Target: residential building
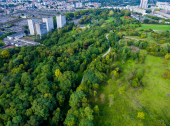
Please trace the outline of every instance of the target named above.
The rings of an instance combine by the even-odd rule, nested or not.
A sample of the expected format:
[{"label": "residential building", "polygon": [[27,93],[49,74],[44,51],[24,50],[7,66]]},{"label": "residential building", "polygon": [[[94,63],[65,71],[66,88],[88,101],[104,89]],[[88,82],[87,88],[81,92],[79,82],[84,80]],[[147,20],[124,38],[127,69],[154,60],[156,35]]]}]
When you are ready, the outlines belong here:
[{"label": "residential building", "polygon": [[47,31],[48,32],[52,30],[53,28],[54,30],[53,17],[49,17],[51,18],[45,18],[41,19],[44,20],[42,21],[46,23]]},{"label": "residential building", "polygon": [[28,19],[27,22],[28,20],[28,24],[31,36],[32,35],[34,35],[35,31],[35,23],[39,22],[38,21],[37,19]]},{"label": "residential building", "polygon": [[62,28],[66,23],[66,16],[64,15],[63,15],[56,16],[57,20],[56,18],[57,24],[57,28]]},{"label": "residential building", "polygon": [[39,22],[41,23],[36,23],[35,25],[36,31],[36,35],[40,35],[41,38],[44,34],[47,34],[47,30],[46,23],[44,22]]},{"label": "residential building", "polygon": [[76,8],[82,8],[83,6],[81,2],[77,2],[76,4]]},{"label": "residential building", "polygon": [[140,7],[140,8],[144,8],[144,9],[148,8],[148,0],[141,0]]}]

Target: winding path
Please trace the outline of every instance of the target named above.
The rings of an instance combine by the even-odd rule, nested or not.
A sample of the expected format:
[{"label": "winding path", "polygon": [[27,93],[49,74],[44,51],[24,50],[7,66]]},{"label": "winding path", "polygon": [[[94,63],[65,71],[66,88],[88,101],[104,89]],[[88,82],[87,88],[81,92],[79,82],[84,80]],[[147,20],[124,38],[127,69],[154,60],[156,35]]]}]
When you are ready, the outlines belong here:
[{"label": "winding path", "polygon": [[[111,46],[109,44],[109,50],[101,57],[105,57],[111,50]],[[84,75],[83,75],[80,85],[83,83],[84,79]],[[107,34],[106,37],[106,38],[109,43],[108,36],[110,34]],[[90,45],[91,46],[94,44]]]},{"label": "winding path", "polygon": [[[105,57],[111,50],[111,47],[109,43],[109,48],[109,50],[101,57]],[[107,41],[109,42],[108,37],[109,34],[107,34],[106,37]]]}]

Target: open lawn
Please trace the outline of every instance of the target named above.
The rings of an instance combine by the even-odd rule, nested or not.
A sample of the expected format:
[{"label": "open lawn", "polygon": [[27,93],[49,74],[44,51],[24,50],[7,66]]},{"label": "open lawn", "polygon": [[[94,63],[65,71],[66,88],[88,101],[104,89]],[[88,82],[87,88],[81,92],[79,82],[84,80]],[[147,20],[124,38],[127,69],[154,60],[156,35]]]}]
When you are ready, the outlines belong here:
[{"label": "open lawn", "polygon": [[113,17],[108,17],[107,21],[106,19],[105,22],[106,23],[108,21],[112,22],[114,19]]},{"label": "open lawn", "polygon": [[142,24],[141,27],[136,28],[139,29],[150,29],[154,30],[163,31],[170,30],[170,25],[166,25],[156,24]]},{"label": "open lawn", "polygon": [[[154,57],[148,54],[144,64],[135,63],[135,61],[129,60],[123,64],[123,66],[121,62],[116,62],[115,65],[118,64],[121,68],[122,71],[120,75],[120,79],[116,81],[112,79],[109,85],[107,81],[102,83],[99,88],[97,92],[97,96],[90,99],[90,103],[91,103],[93,108],[97,104],[99,107],[99,111],[100,111],[99,115],[96,114],[94,119],[95,125],[100,126],[142,126],[146,125],[151,126],[163,126],[161,119],[163,120],[166,125],[170,125],[170,97],[167,96],[170,94],[170,79],[164,79],[161,74],[166,71],[170,71],[169,64],[170,66],[170,60],[168,64],[162,64],[166,60],[159,57]],[[145,73],[143,79],[146,83],[147,86],[134,89],[130,85],[125,79],[129,74],[133,68],[144,69]],[[113,95],[113,103],[109,108],[109,95]],[[144,119],[137,118],[139,112],[144,112]],[[104,97],[104,102],[101,101],[101,96]]]},{"label": "open lawn", "polygon": [[[126,36],[119,42],[122,44],[128,40],[132,39],[132,40],[136,41],[135,42],[139,40],[143,40],[147,41],[151,43],[158,43],[159,45],[159,41],[155,40],[154,41],[154,37],[153,39],[150,32],[147,32],[147,34],[146,38],[141,39],[141,37],[137,36]],[[126,38],[127,37],[129,38]]]},{"label": "open lawn", "polygon": [[36,38],[34,37],[26,36],[21,39],[23,39],[27,40],[32,41]]}]

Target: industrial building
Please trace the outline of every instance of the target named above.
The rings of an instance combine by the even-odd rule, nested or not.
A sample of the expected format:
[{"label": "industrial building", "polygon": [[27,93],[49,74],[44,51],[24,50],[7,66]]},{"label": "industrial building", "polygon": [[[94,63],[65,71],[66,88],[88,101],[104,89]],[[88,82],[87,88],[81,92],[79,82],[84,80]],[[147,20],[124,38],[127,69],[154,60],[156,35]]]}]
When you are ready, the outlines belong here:
[{"label": "industrial building", "polygon": [[39,21],[36,19],[28,19],[27,22],[28,20],[29,31],[30,29],[30,34],[33,35],[35,34],[35,24]]},{"label": "industrial building", "polygon": [[46,23],[47,31],[48,32],[52,30],[53,28],[54,30],[53,18],[52,17],[50,18],[45,18],[41,19],[44,20],[42,21]]},{"label": "industrial building", "polygon": [[26,34],[22,32],[18,32],[18,33],[7,36],[8,39],[10,40],[15,39],[19,39],[24,37],[25,35],[26,37]]},{"label": "industrial building", "polygon": [[144,8],[144,9],[148,8],[148,0],[141,0],[140,7],[140,8]]},{"label": "industrial building", "polygon": [[56,16],[57,24],[57,28],[61,28],[65,26],[66,22],[66,16],[64,15],[58,15],[60,16]]},{"label": "industrial building", "polygon": [[157,2],[156,5],[158,8],[166,10],[170,10],[170,4],[167,2]]},{"label": "industrial building", "polygon": [[41,37],[46,34],[47,34],[47,30],[46,23],[44,22],[40,23],[42,22],[38,23],[35,25],[36,29],[36,35],[40,35],[40,37]]}]

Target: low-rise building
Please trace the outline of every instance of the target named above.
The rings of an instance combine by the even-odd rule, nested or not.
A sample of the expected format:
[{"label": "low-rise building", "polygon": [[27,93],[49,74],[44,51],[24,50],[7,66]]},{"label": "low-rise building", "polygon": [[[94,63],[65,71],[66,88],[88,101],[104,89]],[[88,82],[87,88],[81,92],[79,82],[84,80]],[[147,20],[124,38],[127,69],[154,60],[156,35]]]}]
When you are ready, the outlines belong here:
[{"label": "low-rise building", "polygon": [[136,8],[132,9],[133,12],[142,13],[140,14],[144,15],[146,14],[146,10],[145,9]]},{"label": "low-rise building", "polygon": [[25,35],[26,37],[26,34],[22,32],[18,32],[18,33],[13,34],[6,37],[10,40],[15,39],[19,39],[24,37]]},{"label": "low-rise building", "polygon": [[83,6],[81,2],[77,2],[75,7],[78,8],[82,8]]}]

